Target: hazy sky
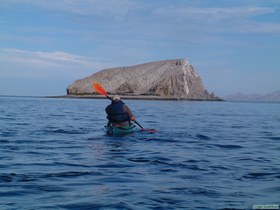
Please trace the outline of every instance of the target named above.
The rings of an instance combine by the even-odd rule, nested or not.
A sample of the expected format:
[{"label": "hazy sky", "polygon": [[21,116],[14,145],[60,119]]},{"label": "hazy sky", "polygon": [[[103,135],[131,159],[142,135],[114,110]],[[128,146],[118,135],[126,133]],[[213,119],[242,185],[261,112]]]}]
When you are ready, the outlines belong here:
[{"label": "hazy sky", "polygon": [[280,0],[275,0],[0,0],[0,95],[66,95],[66,87],[77,79],[83,78],[105,68],[132,65],[153,61],[180,58],[187,58],[197,71],[209,92],[214,92],[218,95],[222,96],[238,92],[249,93],[268,93],[273,91],[280,90]]}]

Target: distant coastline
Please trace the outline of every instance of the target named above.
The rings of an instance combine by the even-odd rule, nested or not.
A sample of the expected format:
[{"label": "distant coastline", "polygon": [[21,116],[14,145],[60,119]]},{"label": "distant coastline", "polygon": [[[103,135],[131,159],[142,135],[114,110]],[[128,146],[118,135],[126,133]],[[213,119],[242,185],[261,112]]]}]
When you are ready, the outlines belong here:
[{"label": "distant coastline", "polygon": [[264,94],[257,94],[259,93],[254,94],[250,94],[238,93],[222,97],[223,99],[227,101],[244,102],[280,102],[280,91],[275,91],[270,93]]}]

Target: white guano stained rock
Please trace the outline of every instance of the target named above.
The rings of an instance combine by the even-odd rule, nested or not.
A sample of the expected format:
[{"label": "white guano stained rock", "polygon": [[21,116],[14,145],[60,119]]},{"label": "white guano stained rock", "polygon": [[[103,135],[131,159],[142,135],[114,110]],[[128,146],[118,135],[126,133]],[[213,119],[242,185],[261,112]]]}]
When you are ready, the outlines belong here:
[{"label": "white guano stained rock", "polygon": [[169,60],[146,63],[133,66],[112,68],[103,70],[93,74],[90,76],[76,81],[67,88],[67,95],[90,95],[97,94],[92,87],[92,83],[97,80],[105,89],[110,94],[118,94],[126,96],[158,96],[170,99],[201,100],[218,100],[219,98],[210,93],[205,89],[199,76],[192,65],[185,59],[177,59],[173,60]]}]

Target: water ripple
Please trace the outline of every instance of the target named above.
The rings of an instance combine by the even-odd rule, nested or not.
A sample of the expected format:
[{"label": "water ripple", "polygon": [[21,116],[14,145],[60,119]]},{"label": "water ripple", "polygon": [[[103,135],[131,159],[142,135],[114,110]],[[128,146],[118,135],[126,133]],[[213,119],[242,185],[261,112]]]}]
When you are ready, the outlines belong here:
[{"label": "water ripple", "polygon": [[103,128],[106,123],[104,108],[109,102],[105,100],[73,100],[29,98],[0,98],[0,127],[0,209],[211,209],[252,209],[252,204],[279,204],[279,182],[280,176],[279,151],[280,145],[279,120],[280,104],[258,103],[173,102],[161,101],[127,101],[143,126],[157,129],[157,133],[138,132],[125,136],[112,137],[105,134]]}]

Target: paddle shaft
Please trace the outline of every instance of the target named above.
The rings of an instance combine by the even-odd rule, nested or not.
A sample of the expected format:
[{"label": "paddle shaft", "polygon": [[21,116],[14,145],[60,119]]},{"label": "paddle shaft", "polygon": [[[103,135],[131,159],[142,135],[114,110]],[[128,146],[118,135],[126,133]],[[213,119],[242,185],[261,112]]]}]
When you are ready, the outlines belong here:
[{"label": "paddle shaft", "polygon": [[113,101],[113,99],[107,95],[105,96],[112,101]]},{"label": "paddle shaft", "polygon": [[135,120],[134,122],[143,130],[145,129]]}]

